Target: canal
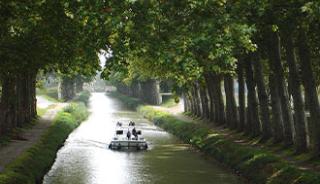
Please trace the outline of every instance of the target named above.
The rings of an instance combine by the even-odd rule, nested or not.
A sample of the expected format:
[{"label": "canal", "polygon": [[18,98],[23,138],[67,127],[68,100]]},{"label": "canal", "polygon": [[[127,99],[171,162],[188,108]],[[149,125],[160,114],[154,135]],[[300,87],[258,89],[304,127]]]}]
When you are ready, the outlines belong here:
[{"label": "canal", "polygon": [[[170,134],[155,126],[135,112],[129,110],[125,107],[116,99],[109,97],[102,93],[93,93],[90,99],[90,108],[91,114],[88,119],[79,126],[69,137],[66,141],[64,146],[59,150],[56,160],[50,171],[44,176],[43,184],[150,184],[234,184],[240,184],[245,183],[242,179],[223,167],[213,160],[207,159],[200,153],[186,145]],[[109,150],[107,146],[113,136],[117,121],[127,122],[131,120],[135,121],[137,125],[150,144],[148,151],[135,152],[115,151]]]}]

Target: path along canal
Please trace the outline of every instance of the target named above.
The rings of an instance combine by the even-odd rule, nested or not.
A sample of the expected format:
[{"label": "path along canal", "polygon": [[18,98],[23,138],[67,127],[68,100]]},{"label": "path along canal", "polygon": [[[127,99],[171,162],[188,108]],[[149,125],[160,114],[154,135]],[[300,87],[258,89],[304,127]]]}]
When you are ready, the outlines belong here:
[{"label": "path along canal", "polygon": [[[155,126],[135,112],[129,110],[125,107],[116,99],[109,97],[102,93],[93,93],[90,99],[90,108],[91,114],[86,122],[84,122],[70,135],[65,144],[59,151],[55,162],[51,169],[44,178],[43,184],[151,184],[240,184],[245,183],[242,179],[223,167],[213,160],[207,159],[201,154],[184,144],[172,135]],[[131,120],[135,121],[137,125],[150,144],[148,151],[135,152],[113,151],[108,149],[107,146],[113,136],[117,121],[126,122]]]}]

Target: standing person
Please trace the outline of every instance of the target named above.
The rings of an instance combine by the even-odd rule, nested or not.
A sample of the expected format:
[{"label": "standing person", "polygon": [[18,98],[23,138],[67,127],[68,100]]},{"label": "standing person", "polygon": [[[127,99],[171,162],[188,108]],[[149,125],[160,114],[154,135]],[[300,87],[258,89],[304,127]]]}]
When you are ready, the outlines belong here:
[{"label": "standing person", "polygon": [[135,139],[138,140],[138,135],[136,130],[135,127],[132,129],[132,135],[135,136]]},{"label": "standing person", "polygon": [[131,136],[131,133],[129,129],[128,128],[127,135],[128,140],[130,140]]}]

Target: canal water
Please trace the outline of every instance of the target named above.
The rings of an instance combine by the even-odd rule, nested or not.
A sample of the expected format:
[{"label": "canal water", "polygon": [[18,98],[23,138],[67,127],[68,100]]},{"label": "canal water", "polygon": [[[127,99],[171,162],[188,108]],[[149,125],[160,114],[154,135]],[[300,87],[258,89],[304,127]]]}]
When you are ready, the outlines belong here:
[{"label": "canal water", "polygon": [[[102,93],[93,93],[90,99],[90,108],[91,114],[87,121],[83,122],[69,137],[66,141],[64,146],[59,150],[56,160],[50,171],[44,176],[43,184],[240,184],[244,183],[240,178],[214,161],[206,159],[198,152],[186,145],[170,134],[155,126],[135,112],[131,111],[126,108],[117,100],[107,96]],[[107,146],[113,136],[117,121],[126,122],[131,120],[135,121],[138,128],[142,130],[144,137],[149,141],[150,145],[148,150],[139,152],[113,151],[108,149]]]}]

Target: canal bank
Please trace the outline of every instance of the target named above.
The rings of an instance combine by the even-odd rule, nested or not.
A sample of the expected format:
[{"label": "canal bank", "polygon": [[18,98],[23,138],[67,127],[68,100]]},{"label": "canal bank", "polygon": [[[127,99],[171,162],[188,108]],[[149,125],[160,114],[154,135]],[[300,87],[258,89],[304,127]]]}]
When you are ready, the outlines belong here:
[{"label": "canal bank", "polygon": [[[8,165],[6,165],[4,170],[0,175],[0,184],[30,184],[41,183],[43,177],[55,160],[56,153],[63,144],[65,140],[68,136],[81,122],[87,118],[88,114],[86,106],[79,99],[77,103],[70,103],[69,105],[61,107],[61,111],[53,109],[45,114],[51,116],[46,119],[42,117],[41,121],[46,121],[37,124],[31,129],[26,131],[25,135],[28,135],[28,140],[20,141],[22,145],[12,150],[19,153],[12,162],[10,161]],[[32,142],[31,146],[24,150],[23,148],[28,142]],[[20,142],[14,140],[12,144],[17,144]]]},{"label": "canal bank", "polygon": [[[44,178],[43,184],[103,184],[107,183],[118,184],[192,184],[196,183],[201,184],[243,184],[248,183],[241,178],[222,166],[214,160],[203,157],[203,154],[192,148],[171,134],[156,126],[136,112],[131,110],[119,100],[101,93],[93,93],[90,102],[90,115],[87,120],[80,125],[76,130],[72,132],[62,148],[58,152],[55,162],[50,170]],[[149,143],[149,149],[145,151],[134,152],[122,151],[115,151],[108,149],[108,145],[112,139],[118,121],[128,123],[130,120],[135,121],[137,130],[142,130],[142,134]]]},{"label": "canal bank", "polygon": [[287,163],[274,155],[259,149],[233,142],[227,139],[221,134],[215,131],[205,124],[194,122],[187,122],[179,119],[169,113],[157,110],[150,106],[143,105],[136,99],[119,94],[113,92],[112,96],[115,96],[120,99],[126,104],[135,109],[145,117],[169,132],[177,136],[186,143],[193,145],[206,154],[233,169],[254,183],[263,184],[263,183],[274,184],[316,184],[320,183],[320,177],[318,173],[305,171]]}]

